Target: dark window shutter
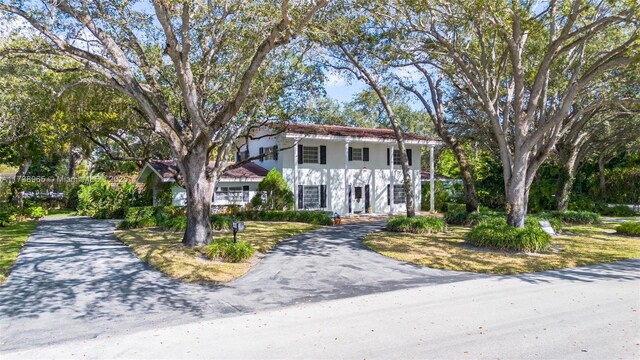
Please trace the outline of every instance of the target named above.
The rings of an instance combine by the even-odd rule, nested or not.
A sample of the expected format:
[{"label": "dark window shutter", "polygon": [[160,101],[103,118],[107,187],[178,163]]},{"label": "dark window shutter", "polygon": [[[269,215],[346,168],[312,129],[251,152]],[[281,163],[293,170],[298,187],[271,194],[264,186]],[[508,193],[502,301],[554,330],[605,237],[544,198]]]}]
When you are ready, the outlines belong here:
[{"label": "dark window shutter", "polygon": [[278,147],[279,146],[275,145],[273,147],[273,158],[274,160],[278,160]]},{"label": "dark window shutter", "polygon": [[248,186],[243,186],[243,202],[248,202],[249,200],[249,186],[247,185]]},{"label": "dark window shutter", "polygon": [[369,161],[369,149],[368,147],[364,147],[363,150],[363,161]]},{"label": "dark window shutter", "polygon": [[240,152],[239,150],[236,154],[236,162],[240,162],[241,161],[241,157]]},{"label": "dark window shutter", "polygon": [[302,209],[303,207],[303,187],[302,185],[298,185],[298,210]]},{"label": "dark window shutter", "polygon": [[303,147],[302,145],[298,145],[298,164],[303,164]]},{"label": "dark window shutter", "polygon": [[389,183],[387,186],[387,197],[388,199],[387,204],[390,205],[391,205],[391,188]]},{"label": "dark window shutter", "polygon": [[350,147],[348,149],[348,161],[353,161],[353,149],[354,148]]},{"label": "dark window shutter", "polygon": [[320,164],[326,164],[326,146],[320,146]]},{"label": "dark window shutter", "polygon": [[320,207],[322,208],[326,208],[326,185],[320,185]]},{"label": "dark window shutter", "polygon": [[390,149],[388,148],[386,149],[387,153],[387,164],[389,167],[390,163]]},{"label": "dark window shutter", "polygon": [[[265,148],[261,147],[259,149],[259,154],[262,155],[264,154],[264,149]],[[260,161],[263,161],[264,159],[264,157],[260,157]]]},{"label": "dark window shutter", "polygon": [[407,159],[408,157],[408,162],[409,166],[412,166],[412,149],[406,149]]}]

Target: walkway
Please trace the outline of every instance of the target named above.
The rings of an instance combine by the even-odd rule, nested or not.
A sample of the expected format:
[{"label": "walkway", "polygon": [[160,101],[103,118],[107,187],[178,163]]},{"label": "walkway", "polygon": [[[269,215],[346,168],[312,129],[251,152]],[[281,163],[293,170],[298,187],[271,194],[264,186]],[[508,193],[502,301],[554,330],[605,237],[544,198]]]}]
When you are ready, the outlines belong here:
[{"label": "walkway", "polygon": [[43,220],[23,250],[6,284],[0,287],[0,351],[24,348],[63,341],[119,334],[163,326],[281,307],[299,303],[341,298],[426,285],[448,283],[482,277],[474,274],[428,269],[398,262],[365,249],[360,241],[364,235],[381,227],[380,222],[325,228],[296,236],[283,242],[258,264],[249,274],[225,287],[183,283],[166,277],[138,260],[113,234],[114,222],[76,217]]}]

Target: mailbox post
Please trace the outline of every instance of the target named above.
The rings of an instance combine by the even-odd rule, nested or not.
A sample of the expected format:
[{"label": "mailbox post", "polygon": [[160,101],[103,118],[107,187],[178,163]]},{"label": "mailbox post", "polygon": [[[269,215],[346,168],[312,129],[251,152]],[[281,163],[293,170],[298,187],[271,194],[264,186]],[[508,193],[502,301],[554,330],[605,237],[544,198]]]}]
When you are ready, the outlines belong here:
[{"label": "mailbox post", "polygon": [[242,231],[245,229],[245,225],[244,222],[238,221],[236,220],[235,215],[232,219],[232,226],[234,243],[237,243],[237,232]]}]

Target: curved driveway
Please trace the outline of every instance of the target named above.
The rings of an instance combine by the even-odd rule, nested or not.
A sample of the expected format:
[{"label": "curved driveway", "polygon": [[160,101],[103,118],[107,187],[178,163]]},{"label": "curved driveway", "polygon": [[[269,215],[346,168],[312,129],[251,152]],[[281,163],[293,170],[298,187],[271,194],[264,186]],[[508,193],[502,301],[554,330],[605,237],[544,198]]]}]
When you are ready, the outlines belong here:
[{"label": "curved driveway", "polygon": [[389,259],[364,248],[361,242],[363,236],[382,227],[382,223],[367,223],[325,228],[295,236],[281,243],[245,276],[225,286],[190,284],[171,279],[152,269],[137,259],[133,253],[113,236],[114,222],[79,217],[43,220],[24,248],[6,284],[0,287],[0,350],[10,350],[76,339],[95,337],[192,321],[285,306],[298,303],[348,297],[423,285],[453,282],[476,278],[480,275],[423,268]]}]

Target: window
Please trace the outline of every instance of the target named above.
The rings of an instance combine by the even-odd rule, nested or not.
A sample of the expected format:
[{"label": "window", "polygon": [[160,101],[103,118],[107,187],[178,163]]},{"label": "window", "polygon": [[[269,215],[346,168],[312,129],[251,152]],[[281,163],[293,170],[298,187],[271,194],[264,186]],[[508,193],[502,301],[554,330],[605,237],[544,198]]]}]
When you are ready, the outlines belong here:
[{"label": "window", "polygon": [[243,186],[238,186],[236,187],[219,187],[215,194],[216,201],[217,200],[229,202],[241,202],[243,199]]},{"label": "window", "polygon": [[400,151],[396,149],[394,149],[393,155],[393,159],[394,165],[401,165],[401,162]]},{"label": "window", "polygon": [[396,204],[400,204],[405,203],[405,194],[403,185],[395,185],[394,183],[393,192],[393,203]]},{"label": "window", "polygon": [[352,161],[362,161],[363,159],[363,149],[361,148],[352,148]]},{"label": "window", "polygon": [[276,159],[275,155],[276,151],[274,147],[262,147],[259,149],[260,153],[260,154],[264,155],[261,159],[261,161],[268,160],[274,160]]},{"label": "window", "polygon": [[303,146],[302,149],[302,155],[303,163],[319,163],[319,149],[320,148],[316,147]]},{"label": "window", "polygon": [[238,151],[237,156],[237,161],[243,161],[249,158],[250,156],[250,154],[248,150],[240,150],[242,151]]},{"label": "window", "polygon": [[[399,150],[394,149],[393,154],[393,164],[396,165],[401,165],[401,161],[400,152]],[[410,166],[412,166],[412,149],[406,149],[407,158],[409,167]],[[387,149],[387,164],[388,166],[390,161],[389,154],[389,149]]]},{"label": "window", "polygon": [[303,209],[316,209],[320,208],[320,186],[303,186]]}]

